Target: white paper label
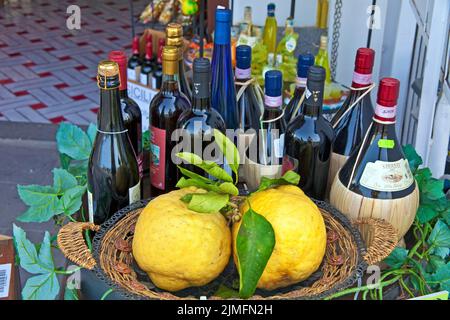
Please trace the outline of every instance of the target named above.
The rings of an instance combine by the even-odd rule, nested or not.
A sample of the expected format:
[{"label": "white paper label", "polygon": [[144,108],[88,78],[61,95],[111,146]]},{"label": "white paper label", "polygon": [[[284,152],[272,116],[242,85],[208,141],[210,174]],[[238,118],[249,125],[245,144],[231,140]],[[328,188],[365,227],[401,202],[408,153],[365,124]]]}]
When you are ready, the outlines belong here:
[{"label": "white paper label", "polygon": [[11,264],[1,264],[0,267],[0,298],[4,298],[8,297],[9,293],[10,285],[11,274],[12,266]]},{"label": "white paper label", "polygon": [[414,182],[414,178],[409,167],[408,161],[404,159],[398,160],[400,161],[392,162],[376,161],[375,163],[371,162],[367,163],[360,180],[361,185],[371,190],[383,192],[392,192],[405,190],[411,186]]},{"label": "white paper label", "polygon": [[285,134],[281,134],[279,139],[274,140],[274,151],[275,157],[279,158],[283,158],[284,142]]},{"label": "white paper label", "polygon": [[128,82],[128,93],[129,97],[135,101],[138,105],[141,111],[142,117],[142,131],[143,133],[149,130],[149,107],[150,103],[153,98],[158,92],[139,84]]},{"label": "white paper label", "polygon": [[296,39],[292,37],[293,38],[291,38],[287,41],[285,46],[287,51],[291,53],[292,52],[294,51],[297,45],[297,43]]},{"label": "white paper label", "polygon": [[140,83],[146,86],[148,86],[149,82],[148,84],[148,75],[146,74],[141,73],[140,76]]},{"label": "white paper label", "polygon": [[129,204],[131,204],[137,201],[141,200],[141,192],[140,188],[141,182],[140,180],[135,186],[129,189]]},{"label": "white paper label", "polygon": [[93,196],[91,192],[89,191],[87,192],[88,196],[88,206],[89,218],[89,222],[94,223],[94,217],[93,200]]},{"label": "white paper label", "polygon": [[137,81],[136,74],[136,70],[128,68],[127,71],[127,76],[129,80]]}]

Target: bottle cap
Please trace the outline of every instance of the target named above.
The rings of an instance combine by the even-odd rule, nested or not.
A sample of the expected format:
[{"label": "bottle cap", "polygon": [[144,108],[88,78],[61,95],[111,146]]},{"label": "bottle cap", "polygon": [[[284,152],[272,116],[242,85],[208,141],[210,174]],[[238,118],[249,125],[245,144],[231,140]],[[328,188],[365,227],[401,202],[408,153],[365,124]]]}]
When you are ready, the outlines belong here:
[{"label": "bottle cap", "polygon": [[112,61],[117,63],[119,68],[120,80],[121,85],[120,86],[120,90],[123,90],[127,88],[127,57],[125,53],[123,51],[115,50],[116,51],[111,51],[108,56],[108,60]]},{"label": "bottle cap", "polygon": [[207,73],[209,74],[211,70],[211,67],[209,59],[205,58],[195,58],[193,64],[193,69],[194,73]]},{"label": "bottle cap", "polygon": [[119,72],[119,67],[117,63],[113,61],[105,60],[104,60],[99,63],[98,68],[98,75],[104,77],[111,77],[118,76]]},{"label": "bottle cap", "polygon": [[164,46],[163,49],[163,61],[178,61],[178,55],[179,51],[177,47],[171,46]]},{"label": "bottle cap", "polygon": [[275,11],[276,6],[275,5],[274,3],[269,3],[267,6],[268,15],[271,16],[273,16]]},{"label": "bottle cap", "polygon": [[355,71],[359,73],[366,74],[371,74],[373,68],[375,56],[375,52],[373,49],[367,48],[359,48],[356,55],[355,62]]},{"label": "bottle cap", "polygon": [[205,58],[195,58],[193,62],[193,96],[197,98],[209,98],[210,92],[210,83],[211,67],[209,59]]},{"label": "bottle cap", "polygon": [[217,8],[216,10],[215,19],[216,21],[214,37],[214,43],[222,45],[226,44],[230,44],[231,40],[231,19],[232,15],[231,10]]},{"label": "bottle cap", "polygon": [[312,54],[306,53],[308,54],[301,54],[298,56],[297,69],[297,76],[301,78],[307,78],[309,68],[314,65],[315,59],[315,58]]},{"label": "bottle cap", "polygon": [[383,78],[380,82],[378,93],[377,103],[385,107],[392,107],[397,105],[397,101],[399,96],[399,91],[400,83],[398,79],[392,78]]},{"label": "bottle cap", "polygon": [[169,23],[169,24],[166,28],[166,41],[168,46],[174,46],[181,47],[183,44],[183,29],[181,24],[177,23]]},{"label": "bottle cap", "polygon": [[247,69],[251,67],[252,50],[250,46],[246,45],[241,45],[236,47],[236,67],[240,69]]},{"label": "bottle cap", "polygon": [[324,82],[326,77],[326,72],[324,68],[320,66],[314,65],[310,67],[308,71],[308,77],[307,75],[308,82]]},{"label": "bottle cap", "polygon": [[282,95],[282,75],[281,71],[277,70],[270,70],[265,73],[265,95],[267,96],[274,97],[278,97]]},{"label": "bottle cap", "polygon": [[328,36],[324,35],[323,34],[320,38],[320,49],[326,50],[328,45]]}]

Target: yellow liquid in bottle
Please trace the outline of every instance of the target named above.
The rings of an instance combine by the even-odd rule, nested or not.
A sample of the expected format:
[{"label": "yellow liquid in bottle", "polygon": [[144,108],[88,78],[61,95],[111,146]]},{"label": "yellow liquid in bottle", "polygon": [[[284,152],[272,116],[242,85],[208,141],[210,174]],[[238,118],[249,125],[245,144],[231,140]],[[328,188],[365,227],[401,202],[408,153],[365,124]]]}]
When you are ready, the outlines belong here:
[{"label": "yellow liquid in bottle", "polygon": [[263,37],[263,44],[266,46],[268,53],[275,53],[276,49],[277,37],[277,22],[275,17],[273,16],[268,16],[265,23]]},{"label": "yellow liquid in bottle", "polygon": [[320,48],[317,55],[315,59],[315,64],[323,67],[326,71],[326,82],[327,84],[331,83],[331,75],[329,63],[328,51],[327,47],[328,43],[328,38],[325,36],[321,36],[320,44]]}]

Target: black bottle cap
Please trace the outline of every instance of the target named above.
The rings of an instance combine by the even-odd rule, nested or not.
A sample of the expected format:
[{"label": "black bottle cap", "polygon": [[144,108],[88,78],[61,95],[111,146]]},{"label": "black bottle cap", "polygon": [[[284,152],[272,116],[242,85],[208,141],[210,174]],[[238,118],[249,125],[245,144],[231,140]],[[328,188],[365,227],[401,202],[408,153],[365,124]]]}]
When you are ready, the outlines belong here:
[{"label": "black bottle cap", "polygon": [[320,66],[314,65],[315,66],[311,66],[308,71],[308,83],[309,81],[316,82],[321,82],[325,81],[326,76],[326,72],[324,68]]},{"label": "black bottle cap", "polygon": [[251,67],[251,57],[252,51],[250,46],[246,45],[241,45],[236,47],[236,67],[240,69],[247,69]]},{"label": "black bottle cap", "polygon": [[209,96],[210,77],[211,71],[211,67],[209,59],[205,58],[195,58],[193,64],[193,97],[204,98],[210,97]]}]

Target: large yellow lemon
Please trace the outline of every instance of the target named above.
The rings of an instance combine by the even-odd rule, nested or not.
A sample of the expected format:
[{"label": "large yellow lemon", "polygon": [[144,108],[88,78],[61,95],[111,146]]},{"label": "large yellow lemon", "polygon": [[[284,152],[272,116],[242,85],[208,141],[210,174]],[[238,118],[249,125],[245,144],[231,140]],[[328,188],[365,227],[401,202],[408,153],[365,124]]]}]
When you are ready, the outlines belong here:
[{"label": "large yellow lemon", "polygon": [[[290,285],[306,279],[319,268],[325,253],[326,245],[326,230],[323,218],[317,206],[296,186],[279,186],[279,187],[255,193],[248,198],[251,208],[269,221],[274,229],[276,242],[273,252],[258,283],[258,288],[272,290]],[[233,239],[235,240],[241,223],[236,223],[233,227]],[[240,207],[241,214],[245,214],[249,207],[247,202]],[[236,253],[236,240],[234,243],[235,262],[237,262]]]},{"label": "large yellow lemon", "polygon": [[133,255],[140,268],[146,272],[157,287],[170,291],[177,291],[188,287],[205,285],[217,277],[225,268],[229,260],[231,252],[231,233],[225,218],[220,213],[208,214],[197,213],[188,209],[186,204],[179,199],[187,193],[205,192],[195,188],[187,188],[180,190],[174,191],[156,198],[147,205],[140,215],[136,225],[133,243]]}]

